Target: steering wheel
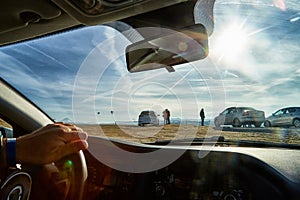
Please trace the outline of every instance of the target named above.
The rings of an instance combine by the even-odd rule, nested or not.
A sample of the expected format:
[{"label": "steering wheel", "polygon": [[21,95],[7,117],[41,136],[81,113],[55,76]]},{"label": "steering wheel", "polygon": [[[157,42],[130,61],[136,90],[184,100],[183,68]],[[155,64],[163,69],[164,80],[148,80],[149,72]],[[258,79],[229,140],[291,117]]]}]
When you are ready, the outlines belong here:
[{"label": "steering wheel", "polygon": [[61,180],[57,183],[55,184],[58,184],[58,189],[60,189],[62,185],[63,187],[68,186],[64,189],[67,189],[66,197],[65,200],[81,200],[83,196],[85,182],[87,178],[87,168],[86,161],[84,155],[82,151],[79,152],[68,156],[67,156],[55,163],[55,165],[59,170],[60,175],[63,180]]},{"label": "steering wheel", "polygon": [[25,166],[20,170],[16,170],[11,173],[1,187],[1,197],[4,197],[4,199],[28,199],[29,194],[31,200],[38,200],[43,199],[48,200],[52,199],[65,200],[81,200],[83,197],[84,185],[87,178],[87,168],[85,159],[84,155],[81,150],[80,152],[73,154],[67,156],[54,163],[49,164],[40,166]]}]

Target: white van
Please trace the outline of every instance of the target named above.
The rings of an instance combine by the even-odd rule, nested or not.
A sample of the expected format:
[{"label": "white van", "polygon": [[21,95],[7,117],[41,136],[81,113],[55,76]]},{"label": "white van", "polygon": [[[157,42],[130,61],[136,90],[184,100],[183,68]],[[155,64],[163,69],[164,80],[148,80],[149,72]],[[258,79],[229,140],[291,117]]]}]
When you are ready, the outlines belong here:
[{"label": "white van", "polygon": [[138,126],[145,126],[143,125],[148,124],[159,125],[159,121],[157,115],[154,111],[142,111],[140,115],[139,114],[138,122]]}]

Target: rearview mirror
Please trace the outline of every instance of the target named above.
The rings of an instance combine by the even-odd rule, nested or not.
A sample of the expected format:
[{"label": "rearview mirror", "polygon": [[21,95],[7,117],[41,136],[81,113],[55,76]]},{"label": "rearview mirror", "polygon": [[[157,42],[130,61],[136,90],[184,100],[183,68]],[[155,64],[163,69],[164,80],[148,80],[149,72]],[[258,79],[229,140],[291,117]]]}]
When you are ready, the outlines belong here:
[{"label": "rearview mirror", "polygon": [[145,39],[141,41],[134,43],[130,45],[126,48],[126,60],[127,68],[129,72],[137,72],[162,68],[166,68],[170,72],[175,71],[173,66],[185,63],[203,59],[208,55],[208,38],[206,30],[204,26],[200,24],[197,24],[181,29],[177,31],[167,29],[161,32],[163,33]]}]

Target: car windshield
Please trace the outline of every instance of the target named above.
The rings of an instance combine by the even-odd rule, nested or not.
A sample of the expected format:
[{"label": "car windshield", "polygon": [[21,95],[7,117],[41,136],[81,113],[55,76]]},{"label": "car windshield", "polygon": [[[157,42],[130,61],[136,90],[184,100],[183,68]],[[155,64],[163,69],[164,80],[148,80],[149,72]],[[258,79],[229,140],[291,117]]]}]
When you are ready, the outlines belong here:
[{"label": "car windshield", "polygon": [[[79,27],[73,30],[6,46],[0,47],[0,60],[1,78],[29,99],[54,120],[77,124],[87,130],[90,135],[100,135],[130,141],[145,143],[182,138],[203,138],[223,135],[226,139],[265,142],[300,144],[299,128],[300,124],[300,116],[291,116],[280,122],[267,118],[281,108],[299,106],[300,90],[300,1],[268,0],[249,1],[245,0],[217,0],[214,7],[214,30],[209,39],[209,55],[205,59],[175,66],[173,72],[163,69],[131,73],[127,71],[125,49],[132,42],[121,32],[107,25],[99,25],[87,27]],[[230,119],[226,114],[219,118],[215,118],[228,107],[243,107],[249,110],[263,111],[262,116],[242,116]],[[158,124],[148,120],[144,127],[139,126],[139,115],[149,109],[157,114]],[[204,124],[201,124],[201,108],[204,112]],[[169,116],[170,124],[166,123]],[[120,26],[125,25],[119,21]]]}]

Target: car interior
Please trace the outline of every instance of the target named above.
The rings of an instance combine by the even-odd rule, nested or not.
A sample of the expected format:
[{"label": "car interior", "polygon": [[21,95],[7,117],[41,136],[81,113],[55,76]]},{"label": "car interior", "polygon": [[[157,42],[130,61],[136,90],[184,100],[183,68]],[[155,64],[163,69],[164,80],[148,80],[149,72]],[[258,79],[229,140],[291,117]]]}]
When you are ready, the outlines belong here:
[{"label": "car interior", "polygon": [[[210,124],[205,138],[196,138],[195,134],[186,130],[187,122],[182,122],[176,130],[187,135],[175,136],[174,140],[164,140],[153,142],[138,143],[105,136],[103,132],[99,135],[89,135],[88,141],[89,145],[88,149],[66,157],[56,162],[41,166],[18,165],[14,168],[1,169],[0,199],[60,199],[77,200],[92,199],[98,200],[131,199],[167,200],[172,199],[225,199],[300,199],[300,148],[297,127],[289,129],[272,129],[258,126],[251,129],[258,131],[263,130],[264,134],[271,137],[273,130],[286,131],[286,134],[295,133],[296,142],[292,144],[274,143],[266,141],[245,141],[241,136],[237,136],[240,140],[228,140],[224,135],[214,135],[215,127]],[[214,34],[214,10],[215,0],[40,0],[24,0],[19,2],[3,1],[0,16],[0,50],[10,55],[10,47],[17,47],[16,51],[23,51],[19,44],[51,37],[66,33],[100,25],[111,28],[121,33],[129,42],[123,54],[126,58],[125,69],[128,74],[146,73],[144,78],[157,71],[167,75],[176,73],[183,64],[206,59],[210,56],[210,39]],[[8,80],[9,76],[1,68],[0,87],[0,117],[2,121],[0,131],[3,136],[16,138],[34,131],[50,123],[60,121],[38,106],[34,100],[45,97],[30,98],[18,90],[15,83]],[[218,106],[212,106],[216,114],[223,110],[226,97],[223,84],[215,81],[213,72],[207,82],[208,86],[215,85],[218,91],[209,91],[215,104],[214,98],[220,98]],[[164,126],[141,126],[135,125],[142,132],[147,129],[162,128]],[[269,1],[273,9],[286,1]],[[186,49],[184,45],[178,47],[176,41],[181,40],[192,48]],[[110,111],[109,117],[115,118],[113,124],[117,125],[116,119],[117,112]],[[255,9],[255,1],[241,1]],[[77,109],[82,107],[73,98],[72,106]],[[81,81],[79,76],[74,82],[73,89]],[[217,0],[223,6],[233,2]],[[72,115],[80,119],[83,111]],[[220,125],[216,131],[229,129]],[[101,118],[103,114],[97,111],[95,117]],[[182,95],[189,95],[191,91],[185,90]],[[79,98],[80,94],[75,91],[72,95]],[[249,129],[239,128],[241,134]],[[28,51],[28,58],[36,56]],[[89,36],[81,35],[87,40],[92,40]],[[18,67],[10,70],[17,74]],[[74,40],[74,46],[69,46],[70,52],[76,45]],[[250,85],[256,83],[247,80]],[[38,88],[32,87],[30,92]],[[197,124],[193,129],[199,129]],[[91,86],[91,93],[95,92]],[[119,127],[123,131],[127,128]],[[18,77],[23,80],[27,77]],[[167,77],[169,82],[173,79]],[[95,76],[95,81],[100,81]],[[86,82],[92,83],[91,79]]]}]

